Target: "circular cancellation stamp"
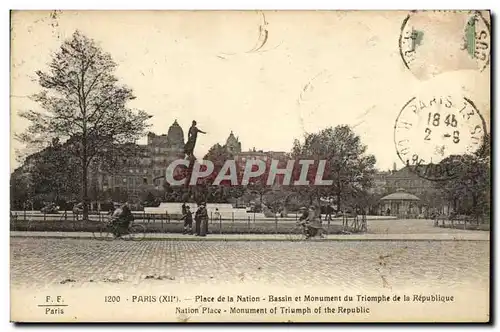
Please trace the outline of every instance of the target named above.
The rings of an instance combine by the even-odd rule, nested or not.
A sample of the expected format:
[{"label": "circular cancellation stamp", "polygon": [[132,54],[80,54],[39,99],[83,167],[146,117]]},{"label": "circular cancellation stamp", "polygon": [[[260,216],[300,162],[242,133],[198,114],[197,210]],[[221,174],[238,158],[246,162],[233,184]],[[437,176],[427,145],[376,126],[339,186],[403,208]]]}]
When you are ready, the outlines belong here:
[{"label": "circular cancellation stamp", "polygon": [[450,156],[459,156],[474,153],[483,143],[487,129],[485,120],[471,100],[465,97],[455,97],[444,95],[437,95],[426,97],[413,97],[404,105],[396,119],[394,129],[394,141],[397,153],[402,162],[421,177],[435,181],[451,179],[457,176],[454,168],[448,163],[440,164],[441,161]]},{"label": "circular cancellation stamp", "polygon": [[489,65],[490,59],[491,39],[490,16],[489,12],[471,11],[427,11],[411,11],[402,22],[399,44],[400,55],[406,68],[419,78],[429,78],[441,73],[458,70],[477,70],[482,71]]}]

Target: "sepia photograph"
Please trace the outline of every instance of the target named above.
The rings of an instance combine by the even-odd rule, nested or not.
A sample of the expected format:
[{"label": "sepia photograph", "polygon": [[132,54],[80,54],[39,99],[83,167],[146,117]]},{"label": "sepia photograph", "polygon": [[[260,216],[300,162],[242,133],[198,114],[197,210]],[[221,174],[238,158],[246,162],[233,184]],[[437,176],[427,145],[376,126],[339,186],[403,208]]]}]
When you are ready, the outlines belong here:
[{"label": "sepia photograph", "polygon": [[197,323],[212,322],[306,323],[381,322],[488,323],[491,319],[490,289],[491,178],[491,12],[486,10],[225,10],[10,10],[10,321],[18,323],[147,322]]}]

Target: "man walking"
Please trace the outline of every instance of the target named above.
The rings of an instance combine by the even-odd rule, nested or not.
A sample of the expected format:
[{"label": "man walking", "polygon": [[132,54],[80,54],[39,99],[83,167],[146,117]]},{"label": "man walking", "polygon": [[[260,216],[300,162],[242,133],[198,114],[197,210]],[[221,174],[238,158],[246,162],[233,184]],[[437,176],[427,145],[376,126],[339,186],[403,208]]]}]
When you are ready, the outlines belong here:
[{"label": "man walking", "polygon": [[192,213],[189,206],[186,206],[185,211],[183,208],[184,212],[183,217],[182,216],[181,220],[184,220],[184,229],[183,234],[193,234],[192,230],[192,226],[193,220]]}]

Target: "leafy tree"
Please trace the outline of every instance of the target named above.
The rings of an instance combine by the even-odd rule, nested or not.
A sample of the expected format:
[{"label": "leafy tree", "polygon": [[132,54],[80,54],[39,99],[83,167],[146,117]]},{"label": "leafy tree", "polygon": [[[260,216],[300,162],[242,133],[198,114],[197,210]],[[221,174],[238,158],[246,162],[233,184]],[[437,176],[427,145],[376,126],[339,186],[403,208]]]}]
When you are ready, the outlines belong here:
[{"label": "leafy tree", "polygon": [[490,143],[489,136],[486,136],[483,143],[480,147],[474,154],[458,155],[450,156],[441,161],[442,169],[452,169],[456,176],[447,180],[436,182],[435,185],[442,192],[444,196],[452,205],[455,212],[459,214],[467,214],[474,215],[478,222],[481,215],[488,215],[490,210],[491,169],[490,166]]},{"label": "leafy tree", "polygon": [[249,180],[248,188],[247,189],[251,194],[256,195],[259,197],[259,201],[260,205],[264,204],[270,204],[271,200],[274,204],[275,203],[276,199],[269,199],[268,197],[267,203],[264,202],[264,196],[265,196],[273,191],[271,187],[267,185],[267,178],[268,174],[265,173],[260,176]]},{"label": "leafy tree", "polygon": [[128,200],[128,193],[126,189],[119,187],[115,187],[112,192],[111,199],[115,202],[124,202]]},{"label": "leafy tree", "polygon": [[30,122],[28,129],[17,138],[27,144],[38,144],[51,136],[74,142],[73,156],[79,161],[81,181],[81,198],[84,203],[84,218],[88,218],[88,174],[91,163],[111,156],[126,155],[126,149],[116,148],[117,144],[132,143],[143,135],[147,127],[146,120],[150,117],[144,112],[127,108],[126,103],[135,98],[128,87],[118,84],[118,80],[114,75],[116,64],[109,53],[104,52],[95,41],[76,31],[71,38],[63,42],[58,52],[54,54],[46,72],[40,70],[36,72],[42,91],[32,96],[44,111],[29,110],[19,114]]},{"label": "leafy tree", "polygon": [[[78,168],[71,157],[71,141],[61,145],[58,140],[54,139],[50,146],[37,153],[30,155],[24,162],[22,166],[11,175],[11,179],[13,196],[18,200],[33,200],[42,202],[47,201],[54,202],[62,207],[68,200],[73,200],[80,187],[78,182],[74,180],[78,178]],[[27,189],[29,189],[29,195],[27,195]],[[29,188],[26,187],[29,182]]]},{"label": "leafy tree", "polygon": [[31,180],[28,173],[24,172],[21,168],[17,168],[12,174],[10,180],[10,198],[11,210],[23,209],[26,208],[25,203],[29,201],[32,197],[31,188],[32,188],[30,184]]},{"label": "leafy tree", "polygon": [[[374,155],[366,155],[366,146],[362,144],[359,136],[355,134],[348,125],[339,125],[334,128],[330,127],[317,133],[306,134],[303,144],[296,139],[291,154],[296,160],[305,159],[314,160],[315,164],[311,166],[308,178],[311,184],[304,186],[292,187],[292,190],[297,190],[303,195],[309,195],[311,204],[314,197],[318,201],[321,196],[335,196],[337,208],[341,209],[343,204],[359,199],[367,194],[367,190],[371,187],[376,161]],[[327,160],[323,179],[328,180],[333,180],[333,184],[329,186],[322,186],[314,185],[314,180],[320,160]],[[300,170],[296,167],[293,178],[297,178]]]}]

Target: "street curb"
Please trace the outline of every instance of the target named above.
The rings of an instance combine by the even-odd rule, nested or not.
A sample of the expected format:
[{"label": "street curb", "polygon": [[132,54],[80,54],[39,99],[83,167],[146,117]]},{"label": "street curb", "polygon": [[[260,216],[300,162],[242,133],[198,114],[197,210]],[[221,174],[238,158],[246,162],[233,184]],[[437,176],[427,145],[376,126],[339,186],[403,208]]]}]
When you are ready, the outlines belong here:
[{"label": "street curb", "polygon": [[[150,238],[147,237],[141,240],[133,241],[135,240],[122,240],[125,242],[159,241],[186,241],[203,242],[208,241],[212,242],[216,241],[221,242],[295,242],[332,242],[336,241],[338,242],[345,241],[358,242],[369,241],[398,242],[446,241],[451,242],[460,241],[489,242],[491,239],[473,239],[451,238],[440,239],[408,238],[337,238],[317,239],[307,240],[293,240],[281,238],[216,238],[208,236],[207,237],[185,238],[180,237],[170,238],[166,237]],[[47,236],[38,236],[40,235],[33,236],[11,235],[10,238],[21,238],[44,239],[76,239],[95,240],[105,242],[111,242],[117,240],[98,240],[91,236],[55,236],[51,235]]]}]

